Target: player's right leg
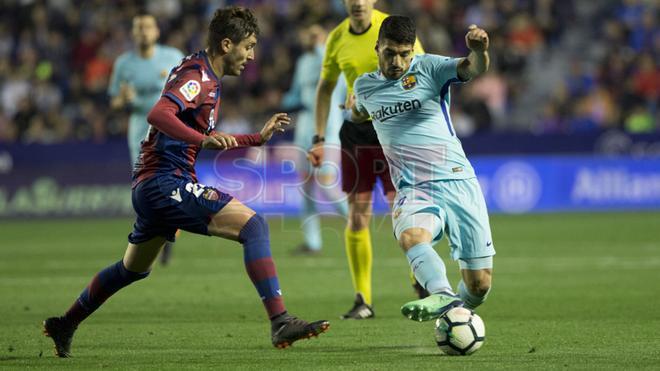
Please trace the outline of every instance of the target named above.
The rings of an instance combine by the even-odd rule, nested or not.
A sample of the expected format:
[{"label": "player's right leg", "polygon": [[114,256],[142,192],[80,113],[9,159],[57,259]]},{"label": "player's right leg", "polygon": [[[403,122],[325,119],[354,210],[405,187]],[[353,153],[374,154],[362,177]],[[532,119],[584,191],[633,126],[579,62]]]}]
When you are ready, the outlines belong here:
[{"label": "player's right leg", "polygon": [[401,309],[403,314],[410,319],[420,321],[429,320],[435,318],[453,306],[461,305],[461,301],[455,295],[447,278],[444,262],[433,248],[432,243],[439,240],[444,232],[444,220],[445,216],[442,209],[434,203],[428,189],[407,187],[399,190],[393,211],[392,220],[395,236],[405,253],[416,280],[431,294],[427,297],[404,304]]},{"label": "player's right leg", "polygon": [[97,273],[88,285],[63,316],[47,318],[43,323],[44,333],[54,341],[56,355],[63,358],[71,356],[70,349],[73,335],[79,324],[95,311],[111,296],[121,289],[138,280],[144,279],[149,275],[152,265],[165,241],[165,237],[155,237],[138,244],[129,243],[123,259],[111,265]]},{"label": "player's right leg", "polygon": [[444,263],[431,244],[433,238],[430,226],[438,223],[431,219],[439,219],[436,215],[425,213],[410,215],[409,219],[417,219],[411,224],[424,226],[406,228],[398,237],[400,246],[405,252],[407,259],[416,278],[430,294],[428,297],[406,303],[401,308],[402,314],[412,320],[419,321],[425,321],[437,318],[444,312],[453,307],[462,305],[461,301],[453,292],[447,277]]},{"label": "player's right leg", "polygon": [[268,225],[264,218],[237,200],[233,198],[215,214],[208,225],[208,234],[237,241],[243,245],[244,259],[246,270],[260,297],[271,322],[272,344],[279,348],[286,348],[296,341],[318,335],[326,331],[330,324],[324,320],[316,321],[310,323],[289,314],[285,307],[274,262],[271,255],[269,231]]}]

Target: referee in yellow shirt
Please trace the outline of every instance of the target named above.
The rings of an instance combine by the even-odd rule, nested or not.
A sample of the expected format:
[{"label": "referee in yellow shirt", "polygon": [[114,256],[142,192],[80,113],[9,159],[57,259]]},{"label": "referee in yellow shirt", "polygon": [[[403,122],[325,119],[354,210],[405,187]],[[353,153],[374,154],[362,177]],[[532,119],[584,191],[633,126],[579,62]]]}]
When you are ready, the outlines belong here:
[{"label": "referee in yellow shirt", "polygon": [[[395,191],[390,179],[389,168],[371,121],[359,124],[344,120],[340,133],[342,156],[342,190],[348,194],[349,209],[348,222],[345,231],[345,244],[356,296],[354,306],[340,318],[345,319],[364,319],[374,317],[371,292],[372,249],[369,227],[372,210],[372,195],[377,179],[380,178],[386,195],[391,204]],[[388,15],[374,9],[375,0],[343,0],[349,17],[339,24],[330,34],[327,41],[320,79],[318,84],[315,110],[316,130],[309,156],[312,165],[318,167],[323,161],[323,142],[332,93],[340,74],[344,74],[347,84],[347,96],[346,109],[352,108],[353,83],[361,74],[378,70],[378,59],[375,49],[379,30],[383,21]],[[415,45],[415,54],[422,54],[423,50],[418,40]]]}]

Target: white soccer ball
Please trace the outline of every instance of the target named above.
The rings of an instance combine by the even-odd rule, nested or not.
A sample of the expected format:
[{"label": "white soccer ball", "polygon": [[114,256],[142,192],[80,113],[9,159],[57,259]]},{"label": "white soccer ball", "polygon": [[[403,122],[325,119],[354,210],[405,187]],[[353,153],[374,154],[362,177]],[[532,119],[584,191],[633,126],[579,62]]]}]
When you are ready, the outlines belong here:
[{"label": "white soccer ball", "polygon": [[481,318],[471,310],[461,307],[456,307],[451,309],[437,319],[435,326],[435,334],[436,342],[439,347],[445,354],[452,355],[468,355],[473,353],[479,349],[483,344],[485,340],[485,325]]}]

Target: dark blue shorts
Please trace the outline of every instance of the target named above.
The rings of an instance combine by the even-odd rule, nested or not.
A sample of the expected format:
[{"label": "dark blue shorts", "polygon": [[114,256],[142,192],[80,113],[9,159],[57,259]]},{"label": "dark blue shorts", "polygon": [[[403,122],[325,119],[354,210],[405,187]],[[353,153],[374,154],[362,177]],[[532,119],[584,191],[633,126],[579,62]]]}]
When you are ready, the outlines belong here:
[{"label": "dark blue shorts", "polygon": [[158,176],[141,182],[132,190],[132,203],[137,216],[133,231],[128,237],[129,242],[135,244],[142,243],[159,236],[164,237],[169,241],[174,241],[176,231],[180,229],[198,234],[208,235],[208,225],[212,217],[231,201],[233,197],[214,188],[197,183],[193,183],[189,180],[173,176]]}]

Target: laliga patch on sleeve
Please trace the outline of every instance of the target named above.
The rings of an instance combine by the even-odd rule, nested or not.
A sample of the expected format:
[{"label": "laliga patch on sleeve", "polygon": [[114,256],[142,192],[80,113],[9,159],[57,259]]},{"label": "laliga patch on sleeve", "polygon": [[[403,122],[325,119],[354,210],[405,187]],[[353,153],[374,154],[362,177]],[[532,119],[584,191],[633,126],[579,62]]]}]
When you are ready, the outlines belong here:
[{"label": "laliga patch on sleeve", "polygon": [[199,94],[201,90],[201,86],[199,82],[195,80],[190,80],[185,83],[185,84],[181,86],[179,90],[181,94],[185,97],[186,100],[191,101]]}]

